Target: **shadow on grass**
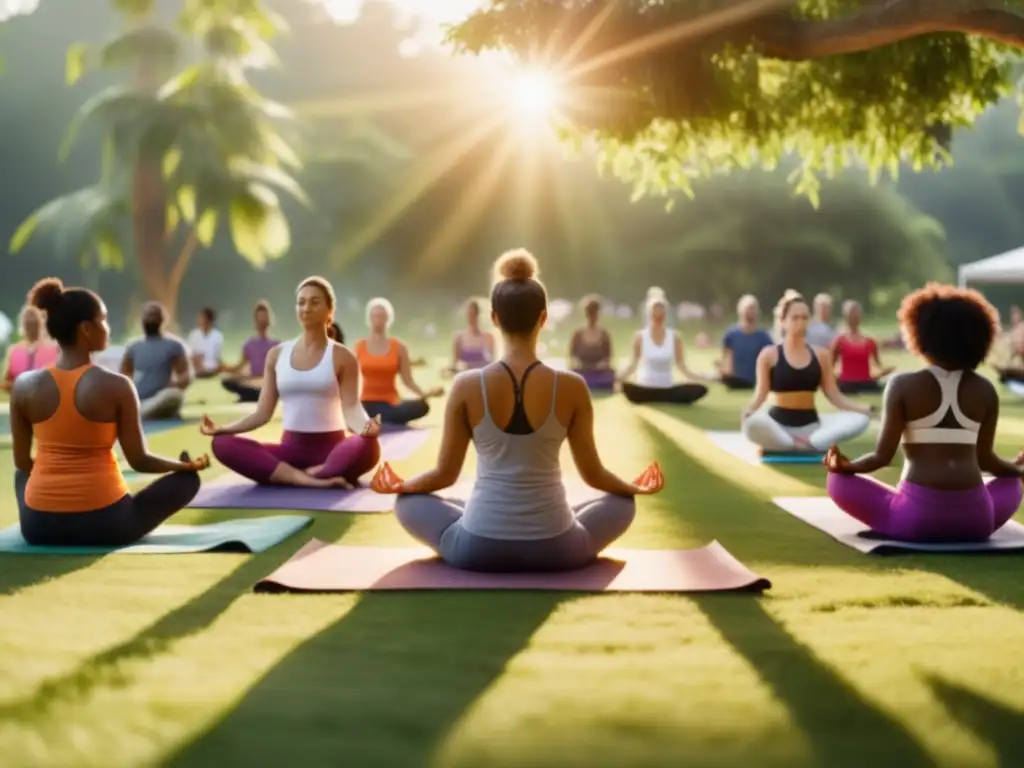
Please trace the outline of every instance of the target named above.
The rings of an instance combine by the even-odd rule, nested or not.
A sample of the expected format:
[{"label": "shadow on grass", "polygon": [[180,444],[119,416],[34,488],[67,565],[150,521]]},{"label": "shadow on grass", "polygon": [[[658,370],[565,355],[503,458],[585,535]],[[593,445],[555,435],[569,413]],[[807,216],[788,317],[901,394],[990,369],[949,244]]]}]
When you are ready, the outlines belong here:
[{"label": "shadow on grass", "polygon": [[1024,713],[988,699],[966,688],[930,676],[925,679],[935,695],[941,702],[952,717],[981,740],[987,742],[998,757],[998,764],[1002,766],[1024,766]]},{"label": "shadow on grass", "polygon": [[428,594],[368,593],[339,621],[303,644],[271,670],[223,720],[164,764],[178,767],[219,766],[228,761],[243,765],[300,765],[308,768],[346,766],[427,766],[453,726],[474,701],[501,676],[509,661],[528,645],[530,639],[562,601],[572,598],[552,593],[439,593]]},{"label": "shadow on grass", "polygon": [[[85,660],[68,673],[46,681],[27,697],[0,705],[0,720],[29,721],[45,716],[54,708],[85,699],[96,687],[117,687],[125,685],[131,673],[126,670],[126,662],[158,656],[176,642],[203,630],[242,595],[248,592],[259,579],[276,569],[294,554],[306,539],[298,538],[259,555],[236,556],[242,561],[239,567],[205,591],[162,617],[153,624],[127,641]],[[328,541],[337,540],[352,525],[353,515],[334,515],[317,521],[315,536]],[[188,555],[174,555],[179,559]],[[233,555],[215,555],[220,558]]]},{"label": "shadow on grass", "polygon": [[22,590],[87,569],[107,555],[81,555],[69,556],[57,554],[43,555],[0,554],[4,567],[0,569],[0,597],[13,594]]},{"label": "shadow on grass", "polygon": [[769,615],[759,601],[738,600],[726,595],[701,595],[694,600],[727,642],[742,655],[788,710],[814,752],[813,764],[834,768],[890,765],[904,767],[933,765],[934,761],[909,732],[898,722],[865,699],[806,646],[793,637]]}]

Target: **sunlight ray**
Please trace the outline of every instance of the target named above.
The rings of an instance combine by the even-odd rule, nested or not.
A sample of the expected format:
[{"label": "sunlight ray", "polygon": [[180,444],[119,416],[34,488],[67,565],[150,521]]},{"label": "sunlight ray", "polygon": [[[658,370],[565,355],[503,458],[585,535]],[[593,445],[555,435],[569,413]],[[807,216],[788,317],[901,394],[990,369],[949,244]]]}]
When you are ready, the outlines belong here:
[{"label": "sunlight ray", "polygon": [[394,91],[381,93],[363,94],[336,99],[325,99],[299,102],[290,105],[298,115],[308,118],[341,117],[355,115],[370,115],[399,112],[426,107],[434,107],[462,102],[465,98],[465,94],[457,89],[451,87],[437,90]]}]

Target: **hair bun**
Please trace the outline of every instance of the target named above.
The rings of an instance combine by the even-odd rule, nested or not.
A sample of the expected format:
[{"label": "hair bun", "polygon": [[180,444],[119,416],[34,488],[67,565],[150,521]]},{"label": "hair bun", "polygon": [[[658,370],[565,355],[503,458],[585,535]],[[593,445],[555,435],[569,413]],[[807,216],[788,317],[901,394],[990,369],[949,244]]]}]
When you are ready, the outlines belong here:
[{"label": "hair bun", "polygon": [[496,275],[502,280],[525,281],[535,278],[538,272],[538,266],[535,258],[526,249],[517,249],[501,255],[495,265]]},{"label": "hair bun", "polygon": [[39,280],[29,293],[29,304],[47,312],[55,308],[63,298],[64,292],[64,285],[59,278],[52,277]]},{"label": "hair bun", "polygon": [[646,297],[649,300],[662,300],[666,299],[666,293],[661,287],[653,286],[648,289]]}]

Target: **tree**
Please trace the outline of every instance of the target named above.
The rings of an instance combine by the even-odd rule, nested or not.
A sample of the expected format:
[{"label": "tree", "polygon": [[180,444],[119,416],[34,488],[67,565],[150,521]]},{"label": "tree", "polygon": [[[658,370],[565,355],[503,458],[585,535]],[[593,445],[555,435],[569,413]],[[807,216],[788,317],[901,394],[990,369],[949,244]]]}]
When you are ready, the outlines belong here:
[{"label": "tree", "polygon": [[1024,46],[1024,0],[560,0],[495,0],[448,32],[462,52],[502,49],[555,70],[564,79],[568,95],[565,108],[573,134],[597,140],[615,174],[636,184],[638,194],[690,188],[692,178],[722,169],[774,166],[789,153],[801,159],[791,178],[801,193],[817,196],[819,174],[832,175],[857,161],[866,162],[875,174],[887,169],[894,177],[902,160],[918,168],[945,164],[953,129],[971,125],[984,109],[1010,92],[1016,50]]},{"label": "tree", "polygon": [[[11,251],[18,252],[37,231],[48,230],[61,253],[77,253],[84,263],[95,263],[104,268],[124,267],[124,240],[131,231],[136,260],[147,297],[162,302],[174,315],[183,277],[198,247],[211,247],[222,219],[227,221],[235,248],[245,259],[257,266],[288,251],[291,234],[277,192],[284,191],[303,201],[302,190],[286,169],[300,165],[295,151],[275,128],[275,121],[289,117],[288,110],[262,97],[246,78],[246,70],[255,63],[273,64],[276,60],[268,41],[281,30],[281,23],[255,0],[185,0],[176,33],[155,19],[155,0],[114,0],[126,23],[124,32],[96,51],[81,43],[70,48],[67,59],[68,83],[74,85],[92,63],[103,69],[129,69],[130,81],[109,87],[86,102],[70,126],[62,155],[66,155],[83,126],[95,120],[107,128],[101,181],[45,204],[28,218],[12,236]],[[203,56],[172,75],[190,38],[201,42]]]}]

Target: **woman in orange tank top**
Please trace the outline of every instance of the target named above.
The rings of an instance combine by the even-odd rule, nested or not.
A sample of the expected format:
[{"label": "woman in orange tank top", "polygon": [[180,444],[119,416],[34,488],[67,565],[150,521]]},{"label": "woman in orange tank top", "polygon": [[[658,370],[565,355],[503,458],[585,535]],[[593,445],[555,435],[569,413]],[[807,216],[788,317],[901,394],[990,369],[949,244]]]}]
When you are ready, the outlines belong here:
[{"label": "woman in orange tank top", "polygon": [[[443,395],[443,389],[439,388],[425,391],[418,386],[412,376],[412,363],[407,347],[400,341],[388,335],[389,327],[394,317],[393,307],[386,298],[374,298],[367,304],[367,321],[370,331],[369,337],[355,343],[355,353],[359,364],[362,381],[361,401],[370,418],[380,416],[382,424],[403,425],[426,416],[429,411],[428,399]],[[400,396],[395,382],[399,376],[406,388],[416,395],[417,399],[403,400]]]},{"label": "woman in orange tank top", "polygon": [[[54,546],[123,546],[143,537],[191,501],[201,486],[197,472],[209,466],[209,458],[168,460],[149,453],[143,436],[137,396],[129,379],[91,364],[91,354],[105,349],[109,339],[106,307],[96,294],[83,288],[65,289],[59,280],[50,277],[37,283],[30,294],[30,303],[47,313],[47,330],[61,350],[54,366],[21,375],[14,384],[10,409],[15,467],[15,487],[22,533],[28,544]],[[118,440],[131,467],[141,473],[169,473],[135,495],[130,493],[112,448]],[[32,456],[33,440],[37,443],[36,457]]]}]

